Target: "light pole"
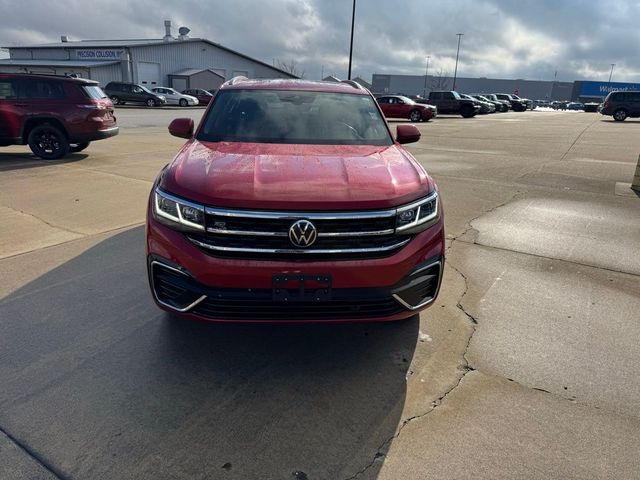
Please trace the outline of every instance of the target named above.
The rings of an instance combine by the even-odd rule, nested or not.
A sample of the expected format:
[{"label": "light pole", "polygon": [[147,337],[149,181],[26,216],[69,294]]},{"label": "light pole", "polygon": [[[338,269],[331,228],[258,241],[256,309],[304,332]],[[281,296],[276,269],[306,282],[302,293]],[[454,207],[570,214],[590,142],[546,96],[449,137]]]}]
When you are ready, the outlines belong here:
[{"label": "light pole", "polygon": [[609,78],[608,83],[611,83],[611,81],[613,70],[615,65],[613,62],[611,65],[611,69]]},{"label": "light pole", "polygon": [[456,85],[457,71],[459,55],[460,46],[461,38],[464,34],[462,33],[457,33],[458,39],[458,40],[456,59],[454,74],[453,85],[453,90],[455,90]]},{"label": "light pole", "polygon": [[352,61],[353,45],[354,30],[355,20],[356,0],[353,0],[352,22],[351,29],[350,51],[349,56],[348,79],[349,80],[351,80]]},{"label": "light pole", "polygon": [[427,80],[428,76],[428,72],[430,56],[427,56],[426,59],[426,68],[423,93],[423,98],[426,98]]}]

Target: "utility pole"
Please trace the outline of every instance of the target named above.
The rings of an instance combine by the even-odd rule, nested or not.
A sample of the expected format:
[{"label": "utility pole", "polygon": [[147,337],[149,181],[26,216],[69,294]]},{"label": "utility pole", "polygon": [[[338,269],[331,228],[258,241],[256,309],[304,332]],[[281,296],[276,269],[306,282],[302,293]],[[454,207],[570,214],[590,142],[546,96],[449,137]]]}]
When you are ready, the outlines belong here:
[{"label": "utility pole", "polygon": [[609,78],[608,83],[611,83],[612,75],[615,64],[613,62],[611,65],[611,69]]},{"label": "utility pole", "polygon": [[426,68],[423,93],[423,98],[426,98],[427,83],[428,73],[429,64],[430,56],[427,56],[426,59]]},{"label": "utility pole", "polygon": [[456,85],[457,71],[459,55],[460,46],[461,38],[464,34],[462,33],[457,33],[458,39],[457,51],[456,58],[454,74],[453,86],[453,90],[455,90]]},{"label": "utility pole", "polygon": [[349,80],[351,80],[352,60],[353,48],[354,28],[355,22],[356,0],[353,0],[352,22],[351,29],[350,51],[349,56],[348,79]]}]

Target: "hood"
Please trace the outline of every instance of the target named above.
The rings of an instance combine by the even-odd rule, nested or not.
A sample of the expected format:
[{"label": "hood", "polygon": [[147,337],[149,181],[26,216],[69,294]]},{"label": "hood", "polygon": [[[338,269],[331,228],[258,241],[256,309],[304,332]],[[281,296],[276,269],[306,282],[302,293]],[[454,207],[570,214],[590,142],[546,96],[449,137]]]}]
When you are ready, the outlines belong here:
[{"label": "hood", "polygon": [[250,209],[325,210],[373,209],[394,207],[424,196],[435,188],[433,182],[422,167],[411,155],[398,145],[379,147],[373,146],[297,145],[241,143],[207,143],[191,140],[183,147],[174,160],[162,173],[158,184],[168,192],[206,205]]}]

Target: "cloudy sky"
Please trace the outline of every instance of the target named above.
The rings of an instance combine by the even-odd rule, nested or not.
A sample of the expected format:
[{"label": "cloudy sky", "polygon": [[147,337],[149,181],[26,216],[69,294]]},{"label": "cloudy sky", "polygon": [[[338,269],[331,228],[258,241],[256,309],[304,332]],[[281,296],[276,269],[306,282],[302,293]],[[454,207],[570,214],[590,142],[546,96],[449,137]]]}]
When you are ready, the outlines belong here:
[{"label": "cloudy sky", "polygon": [[[430,73],[453,72],[457,41],[456,33],[463,33],[458,74],[464,77],[518,78],[552,80],[556,71],[558,80],[572,81],[578,79],[607,80],[614,62],[613,81],[640,81],[640,0],[357,0],[353,73],[369,81],[372,73],[424,74],[426,55],[430,56]],[[295,61],[306,78],[317,79],[323,73],[346,78],[348,61],[352,0],[151,0],[89,2],[85,0],[0,0],[0,46],[58,41],[61,34],[72,39],[160,38],[164,33],[163,20],[172,19],[175,35],[179,26],[185,25],[192,29],[191,36],[206,38],[270,63]]]}]

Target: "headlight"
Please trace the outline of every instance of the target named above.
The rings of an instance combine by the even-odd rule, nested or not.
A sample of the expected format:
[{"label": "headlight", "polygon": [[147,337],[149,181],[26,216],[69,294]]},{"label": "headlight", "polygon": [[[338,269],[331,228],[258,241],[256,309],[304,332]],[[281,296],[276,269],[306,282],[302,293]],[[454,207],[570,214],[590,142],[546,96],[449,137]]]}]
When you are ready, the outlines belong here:
[{"label": "headlight", "polygon": [[431,195],[411,204],[398,208],[396,219],[396,232],[416,233],[427,228],[432,221],[438,218],[439,212],[438,205],[439,201],[437,192],[433,192]]},{"label": "headlight", "polygon": [[205,227],[204,207],[178,198],[168,194],[156,188],[154,195],[155,198],[154,205],[155,214],[160,218],[185,227],[203,231]]}]

